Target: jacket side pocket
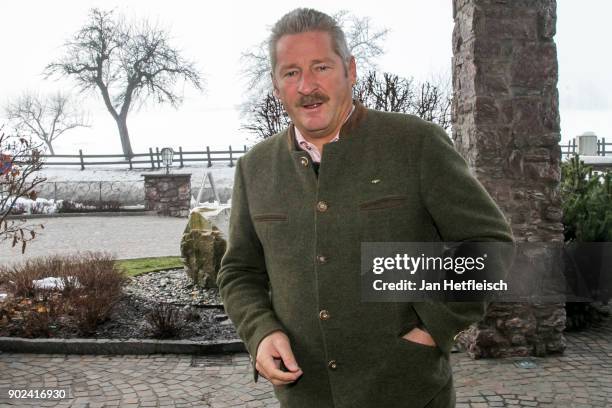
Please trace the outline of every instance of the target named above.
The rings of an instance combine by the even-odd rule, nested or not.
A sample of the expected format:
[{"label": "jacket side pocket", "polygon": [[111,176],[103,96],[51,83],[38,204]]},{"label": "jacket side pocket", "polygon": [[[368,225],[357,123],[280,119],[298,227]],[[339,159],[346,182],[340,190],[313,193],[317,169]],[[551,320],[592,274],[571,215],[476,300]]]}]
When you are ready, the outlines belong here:
[{"label": "jacket side pocket", "polygon": [[288,217],[287,218],[287,214],[275,213],[267,213],[265,214],[261,214],[253,215],[253,221],[258,222],[280,221],[286,221]]}]

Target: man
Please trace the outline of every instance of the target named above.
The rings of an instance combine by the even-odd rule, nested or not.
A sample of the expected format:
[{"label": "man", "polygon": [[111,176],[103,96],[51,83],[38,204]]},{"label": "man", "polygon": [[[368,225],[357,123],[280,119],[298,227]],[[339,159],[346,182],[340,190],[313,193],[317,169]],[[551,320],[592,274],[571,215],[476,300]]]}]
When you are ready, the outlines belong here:
[{"label": "man", "polygon": [[491,241],[512,239],[506,220],[480,184],[475,180],[441,128],[412,116],[367,110],[351,97],[356,78],[355,60],[348,51],[344,35],[332,18],[313,9],[297,9],[282,17],[273,28],[269,44],[275,96],[281,100],[292,121],[288,129],[256,145],[237,162],[233,193],[228,247],[217,279],[226,309],[255,363],[255,380],[258,372],[271,381],[282,407],[334,408],[453,407],[455,395],[449,363],[449,355],[454,336],[482,316],[484,305],[465,303],[365,303],[360,300],[360,242]]}]

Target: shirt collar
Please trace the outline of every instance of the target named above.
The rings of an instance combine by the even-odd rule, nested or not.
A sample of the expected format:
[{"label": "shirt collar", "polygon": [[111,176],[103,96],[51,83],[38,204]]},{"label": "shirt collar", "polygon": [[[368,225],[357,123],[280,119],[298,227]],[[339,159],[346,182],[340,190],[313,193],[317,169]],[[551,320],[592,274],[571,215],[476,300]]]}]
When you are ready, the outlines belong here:
[{"label": "shirt collar", "polygon": [[[296,141],[299,147],[310,155],[313,162],[319,163],[321,160],[321,154],[316,146],[305,139],[297,127],[294,126],[295,136]],[[355,109],[355,105],[352,103],[352,107],[349,113],[343,123],[346,123],[352,114]],[[333,143],[339,140],[340,131],[332,138],[329,143]]]}]

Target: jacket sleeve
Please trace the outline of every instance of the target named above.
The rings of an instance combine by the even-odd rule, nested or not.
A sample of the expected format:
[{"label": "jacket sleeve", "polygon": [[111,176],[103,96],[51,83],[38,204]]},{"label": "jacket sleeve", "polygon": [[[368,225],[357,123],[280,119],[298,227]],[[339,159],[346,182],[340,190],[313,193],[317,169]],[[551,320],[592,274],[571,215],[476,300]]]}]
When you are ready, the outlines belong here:
[{"label": "jacket sleeve", "polygon": [[226,312],[236,326],[238,334],[244,342],[250,355],[254,370],[254,380],[257,381],[258,374],[254,367],[258,345],[264,337],[277,330],[286,331],[278,320],[272,307],[269,292],[269,284],[264,255],[262,246],[256,233],[252,222],[242,170],[242,158],[237,161],[232,197],[228,243],[227,249],[222,259],[217,281]]},{"label": "jacket sleeve", "polygon": [[[448,242],[474,241],[479,242],[500,241],[513,242],[511,228],[502,213],[485,189],[471,173],[466,162],[453,147],[452,143],[442,128],[433,124],[426,124],[431,130],[423,136],[420,159],[420,193],[425,206],[432,217],[443,241]],[[486,302],[430,302],[413,303],[413,307],[419,318],[438,346],[444,353],[449,353],[456,335],[483,317],[486,310]]]}]

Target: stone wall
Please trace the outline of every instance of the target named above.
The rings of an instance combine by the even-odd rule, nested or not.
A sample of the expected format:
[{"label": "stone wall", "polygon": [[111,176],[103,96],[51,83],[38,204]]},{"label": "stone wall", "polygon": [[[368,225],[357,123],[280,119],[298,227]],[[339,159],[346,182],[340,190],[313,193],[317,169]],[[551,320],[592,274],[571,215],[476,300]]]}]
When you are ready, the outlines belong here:
[{"label": "stone wall", "polygon": [[160,215],[179,217],[185,217],[189,216],[191,196],[191,174],[143,174],[145,181],[145,209],[155,211]]},{"label": "stone wall", "polygon": [[[481,182],[500,206],[510,222],[517,241],[562,241],[561,211],[558,193],[561,153],[559,145],[560,135],[557,82],[558,76],[557,54],[554,39],[556,23],[556,0],[453,0],[455,25],[453,35],[453,80],[454,98],[452,107],[453,137],[456,147],[466,159]],[[461,339],[475,357],[542,354],[562,351],[565,345],[562,333],[565,326],[565,312],[562,304],[545,305],[493,304],[484,320]]]}]

